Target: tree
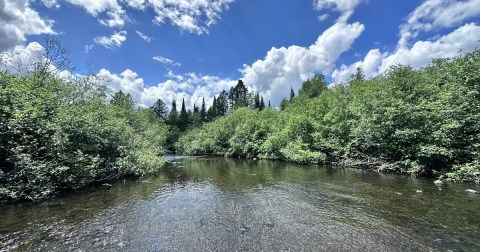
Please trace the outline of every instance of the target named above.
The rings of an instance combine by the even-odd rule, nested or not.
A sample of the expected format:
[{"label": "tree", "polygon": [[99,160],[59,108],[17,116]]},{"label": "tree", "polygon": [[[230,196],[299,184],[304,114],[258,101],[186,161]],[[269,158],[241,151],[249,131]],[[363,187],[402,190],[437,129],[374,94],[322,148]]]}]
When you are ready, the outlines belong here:
[{"label": "tree", "polygon": [[30,53],[26,59],[18,56],[19,52],[14,50],[9,51],[5,53],[0,54],[0,61],[10,70],[14,73],[25,77],[28,76],[33,76],[37,84],[44,84],[45,80],[50,77],[55,77],[64,70],[71,72],[76,69],[72,65],[68,50],[62,44],[59,40],[47,34],[43,39],[43,50]]},{"label": "tree", "polygon": [[216,101],[216,115],[219,116],[223,116],[227,114],[229,108],[228,103],[228,95],[226,91],[224,89],[219,95]]},{"label": "tree", "polygon": [[213,121],[217,116],[217,110],[216,112],[217,106],[216,97],[214,96],[213,102],[212,106],[208,109],[207,114],[207,121]]},{"label": "tree", "polygon": [[280,104],[280,109],[283,110],[288,106],[289,102],[286,98],[283,98]]},{"label": "tree", "polygon": [[271,108],[272,107],[271,104],[270,99],[268,102],[268,107]]},{"label": "tree", "polygon": [[293,100],[295,96],[295,94],[293,88],[291,88],[290,93],[290,102],[293,101]]},{"label": "tree", "polygon": [[115,93],[110,101],[110,104],[113,105],[129,110],[133,110],[134,106],[134,102],[130,94],[126,93],[123,93],[121,90]]},{"label": "tree", "polygon": [[242,107],[247,107],[248,105],[248,98],[247,96],[248,90],[244,84],[242,80],[238,80],[238,82],[236,86],[230,89],[228,96],[229,101],[231,110]]},{"label": "tree", "polygon": [[207,112],[205,103],[205,99],[203,97],[202,99],[202,103],[200,113],[200,117],[202,122],[206,122],[207,120]]},{"label": "tree", "polygon": [[193,112],[191,118],[191,124],[194,128],[198,128],[198,127],[202,126],[203,123],[200,112],[198,107],[194,104],[194,107]]},{"label": "tree", "polygon": [[178,123],[178,128],[183,131],[187,129],[189,122],[189,116],[186,110],[184,98],[183,97],[181,111],[179,116]]},{"label": "tree", "polygon": [[258,91],[255,95],[254,102],[254,107],[255,109],[259,109],[260,107],[260,99]]},{"label": "tree", "polygon": [[360,81],[365,80],[365,76],[362,68],[358,67],[357,68],[355,74],[352,74],[350,77],[351,81],[352,80]]},{"label": "tree", "polygon": [[316,74],[315,76],[310,79],[306,80],[302,85],[298,93],[300,95],[305,96],[309,98],[313,98],[319,96],[322,92],[328,90],[327,85],[328,85],[325,80],[325,76],[321,74]]},{"label": "tree", "polygon": [[167,109],[165,103],[160,99],[158,99],[151,108],[156,116],[160,118],[165,118],[167,114]]},{"label": "tree", "polygon": [[265,108],[265,104],[264,101],[263,96],[261,96],[260,101],[259,110],[263,110]]},{"label": "tree", "polygon": [[177,127],[178,117],[178,113],[176,105],[176,101],[175,98],[172,102],[171,111],[168,116],[167,122],[170,126]]}]

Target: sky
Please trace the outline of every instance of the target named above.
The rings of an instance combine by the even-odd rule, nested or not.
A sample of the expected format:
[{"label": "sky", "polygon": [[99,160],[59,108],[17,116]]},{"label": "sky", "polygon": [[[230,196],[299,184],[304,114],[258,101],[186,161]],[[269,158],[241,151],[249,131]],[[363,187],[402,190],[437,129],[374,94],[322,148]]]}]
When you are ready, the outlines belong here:
[{"label": "sky", "polygon": [[378,75],[393,65],[406,64],[418,68],[426,66],[433,58],[454,57],[480,47],[480,0],[412,0],[396,1],[374,0],[117,0],[0,0],[0,52],[16,51],[16,57],[25,57],[44,50],[42,46],[43,36],[50,35],[58,38],[69,51],[71,60],[78,69],[74,74],[94,73],[102,77],[112,91],[121,90],[130,93],[138,106],[149,107],[159,98],[169,105],[174,100],[185,100],[187,106],[200,105],[203,97],[207,104],[211,104],[213,96],[243,80],[249,89],[257,91],[273,104],[278,105],[281,99],[289,96],[291,87],[297,92],[303,81],[318,73],[324,74],[329,83],[342,83],[360,66],[368,78]]}]

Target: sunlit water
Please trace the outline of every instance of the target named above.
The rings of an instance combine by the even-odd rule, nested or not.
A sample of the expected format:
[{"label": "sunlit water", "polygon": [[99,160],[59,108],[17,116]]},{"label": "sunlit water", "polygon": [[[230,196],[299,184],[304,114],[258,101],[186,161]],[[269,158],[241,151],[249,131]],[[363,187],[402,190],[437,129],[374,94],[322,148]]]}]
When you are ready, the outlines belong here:
[{"label": "sunlit water", "polygon": [[444,184],[438,187],[430,180],[350,169],[336,169],[313,166],[303,166],[279,162],[237,160],[207,157],[178,159],[166,166],[158,176],[134,180],[119,181],[109,188],[99,188],[64,196],[39,203],[23,203],[0,206],[0,251],[99,251],[255,251],[259,250],[274,251],[284,250],[301,251],[480,251],[480,195],[467,193],[466,189],[480,190],[479,186],[470,184]]}]

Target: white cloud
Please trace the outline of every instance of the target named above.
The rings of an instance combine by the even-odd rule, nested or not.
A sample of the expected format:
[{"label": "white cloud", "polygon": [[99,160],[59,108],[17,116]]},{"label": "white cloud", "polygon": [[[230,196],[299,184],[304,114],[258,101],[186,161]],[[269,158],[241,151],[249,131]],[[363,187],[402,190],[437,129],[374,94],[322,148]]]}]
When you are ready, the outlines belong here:
[{"label": "white cloud", "polygon": [[57,0],[41,0],[43,4],[49,8],[54,7],[59,8],[60,6]]},{"label": "white cloud", "polygon": [[318,17],[318,21],[321,22],[328,18],[329,16],[329,14],[325,14],[327,13],[323,14],[319,16]]},{"label": "white cloud", "polygon": [[[43,3],[48,7],[54,6],[58,8],[60,7],[60,2],[66,2],[80,7],[84,9],[89,14],[95,17],[97,17],[99,22],[103,25],[110,27],[123,27],[128,20],[129,20],[124,9],[122,7],[119,0],[55,0],[42,0]],[[128,6],[138,4],[139,0],[137,0]]]},{"label": "white cloud", "polygon": [[159,56],[154,56],[153,59],[154,60],[166,65],[170,65],[177,66],[177,67],[181,66],[181,63],[176,62],[173,60],[165,57]]},{"label": "white cloud", "polygon": [[212,0],[208,1],[204,0],[191,1],[187,0],[148,0],[149,4],[154,10],[156,14],[155,23],[161,24],[168,20],[174,25],[179,27],[183,31],[199,34],[207,33],[210,26],[214,24],[220,19],[220,15],[224,9],[228,9],[229,3],[230,5],[234,0]]},{"label": "white cloud", "polygon": [[103,46],[110,49],[121,47],[124,41],[126,41],[127,37],[126,38],[127,32],[125,31],[118,31],[120,32],[115,32],[109,37],[103,36],[94,38],[94,42]]},{"label": "white cloud", "polygon": [[88,45],[85,45],[85,49],[84,52],[87,54],[93,49],[94,45],[92,44]]},{"label": "white cloud", "polygon": [[227,9],[230,4],[235,0],[128,0],[40,0],[48,7],[54,6],[59,7],[61,2],[64,2],[81,7],[89,14],[97,18],[100,23],[106,26],[121,28],[130,20],[125,10],[129,7],[138,10],[144,11],[148,8],[152,8],[155,14],[154,22],[159,25],[168,22],[175,26],[179,27],[183,31],[198,34],[208,33],[208,28],[219,20],[222,12]]},{"label": "white cloud", "polygon": [[136,31],[136,34],[140,37],[147,42],[151,42],[153,39],[154,38],[147,36],[149,35],[146,35],[143,33],[139,31]]},{"label": "white cloud", "polygon": [[425,32],[445,28],[449,28],[458,25],[467,20],[480,14],[480,0],[466,0],[462,1],[452,0],[426,0],[413,11],[408,17],[406,23],[401,26],[400,33],[401,38],[399,41],[399,46],[406,46],[409,40],[414,38],[421,32]]},{"label": "white cloud", "polygon": [[0,0],[0,52],[2,52],[24,43],[27,35],[54,34],[53,27],[53,21],[42,19],[37,12],[31,9],[29,1],[25,0],[18,0],[14,1]]},{"label": "white cloud", "polygon": [[363,0],[314,0],[314,8],[318,11],[320,11],[326,9],[333,9],[339,12],[341,12],[341,16],[339,17],[338,22],[346,22],[350,16],[354,13],[356,6],[360,4]]},{"label": "white cloud", "polygon": [[110,11],[106,12],[106,15],[109,17],[105,19],[99,19],[99,22],[104,25],[110,27],[123,27],[128,19],[124,10],[118,9],[120,10]]},{"label": "white cloud", "polygon": [[42,61],[44,53],[44,47],[36,42],[31,42],[27,46],[21,45],[15,46],[11,51],[0,54],[0,70],[5,70],[23,75],[28,73],[34,70],[34,62]]},{"label": "white cloud", "polygon": [[133,8],[135,9],[144,10],[146,5],[146,0],[124,0],[128,5],[128,6]]},{"label": "white cloud", "polygon": [[112,73],[105,69],[101,69],[98,75],[107,81],[108,86],[115,92],[119,90],[130,93],[136,104],[142,107],[149,107],[158,99],[162,99],[169,107],[174,99],[179,106],[183,98],[185,98],[186,107],[193,108],[194,103],[199,106],[204,97],[208,107],[213,101],[213,96],[219,94],[223,89],[227,90],[237,82],[229,79],[223,79],[213,76],[204,76],[193,73],[189,73],[182,75],[177,75],[170,71],[167,76],[169,79],[154,86],[146,87],[142,78],[138,77],[138,74],[129,69],[126,70],[119,75]]},{"label": "white cloud", "polygon": [[48,63],[48,73],[56,76],[60,78],[68,79],[71,74],[68,70],[63,70],[59,69],[51,63],[47,62],[46,57],[46,53],[45,49],[42,45],[37,42],[32,42],[27,45],[19,45],[14,47],[11,51],[5,52],[0,54],[0,71],[7,71],[25,76],[30,74],[38,68],[38,63],[45,64]]},{"label": "white cloud", "polygon": [[341,23],[337,23],[326,30],[320,35],[315,43],[308,47],[302,47],[293,45],[289,47],[273,48],[269,51],[263,60],[258,60],[251,65],[244,65],[241,70],[245,84],[262,93],[265,99],[277,104],[282,98],[287,96],[291,86],[298,91],[303,81],[311,77],[316,73],[330,74],[337,60],[341,54],[349,49],[356,38],[358,38],[364,29],[363,25],[357,22],[352,24]]},{"label": "white cloud", "polygon": [[425,66],[435,58],[445,58],[457,56],[463,52],[468,52],[472,51],[478,46],[478,42],[480,31],[480,26],[473,23],[469,23],[462,26],[450,33],[440,37],[432,41],[417,41],[410,47],[400,46],[392,53],[381,53],[379,49],[373,49],[369,51],[364,60],[354,63],[349,66],[343,65],[338,69],[333,72],[332,77],[336,82],[342,82],[348,79],[351,74],[354,73],[357,67],[361,67],[364,71],[366,78],[371,77],[383,72],[393,65],[398,64],[409,65],[415,68],[419,68]]},{"label": "white cloud", "polygon": [[420,33],[438,30],[454,27],[471,18],[480,15],[480,0],[467,0],[463,1],[443,0],[426,0],[412,11],[408,16],[405,23],[400,26],[400,37],[396,49],[392,52],[383,52],[379,49],[373,49],[369,51],[363,60],[354,63],[348,66],[343,65],[332,73],[332,77],[335,82],[342,82],[347,80],[352,73],[354,73],[357,67],[363,68],[366,78],[371,77],[383,72],[393,65],[397,64],[410,65],[415,68],[419,68],[425,66],[435,58],[442,58],[458,56],[461,50],[468,52],[473,50],[479,45],[480,33],[480,27],[474,23],[465,23],[448,34],[442,35],[437,34],[434,38],[412,42],[410,40],[415,39]]}]

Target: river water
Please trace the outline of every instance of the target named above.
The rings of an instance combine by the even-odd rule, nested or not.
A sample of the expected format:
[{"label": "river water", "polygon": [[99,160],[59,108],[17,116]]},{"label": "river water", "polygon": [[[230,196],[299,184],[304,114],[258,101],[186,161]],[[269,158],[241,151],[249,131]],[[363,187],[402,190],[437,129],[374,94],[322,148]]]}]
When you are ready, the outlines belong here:
[{"label": "river water", "polygon": [[62,196],[38,203],[19,203],[0,206],[0,251],[256,251],[260,250],[271,251],[289,250],[296,251],[480,251],[480,195],[465,192],[466,188],[480,191],[479,185],[446,183],[438,187],[429,180],[391,174],[381,174],[362,170],[329,168],[314,166],[302,166],[289,163],[204,157],[175,159],[156,176],[134,180],[119,181],[111,187],[93,189]]}]

